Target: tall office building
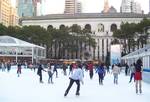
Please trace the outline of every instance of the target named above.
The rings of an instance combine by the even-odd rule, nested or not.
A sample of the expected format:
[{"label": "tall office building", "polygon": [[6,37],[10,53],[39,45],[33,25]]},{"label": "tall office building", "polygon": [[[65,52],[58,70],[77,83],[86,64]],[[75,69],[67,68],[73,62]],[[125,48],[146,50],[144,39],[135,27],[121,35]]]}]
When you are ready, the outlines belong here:
[{"label": "tall office building", "polygon": [[17,6],[18,10],[18,13],[19,17],[25,17],[25,16],[29,17],[34,16],[41,15],[40,10],[41,12],[41,4],[42,0],[18,0],[18,8]]},{"label": "tall office building", "polygon": [[137,2],[135,2],[135,7],[134,7],[135,9],[136,10],[132,12],[137,13],[142,14],[143,12],[141,8],[141,4]]},{"label": "tall office building", "polygon": [[10,0],[0,0],[0,23],[1,23],[6,26],[11,26],[9,25],[14,26],[18,24],[18,15],[17,17],[16,9],[11,6],[11,4]]},{"label": "tall office building", "polygon": [[79,2],[77,4],[77,13],[82,13],[82,4],[83,3]]},{"label": "tall office building", "polygon": [[35,14],[35,16],[40,16],[41,14],[41,6],[42,0],[33,0],[33,6]]},{"label": "tall office building", "polygon": [[138,2],[136,2],[133,0],[122,0],[122,2],[120,12],[123,13],[142,13],[141,6]]},{"label": "tall office building", "polygon": [[18,13],[19,17],[30,16],[35,16],[35,13],[32,0],[19,0],[18,3]]},{"label": "tall office building", "polygon": [[121,9],[119,10],[123,13],[127,13],[131,12],[131,0],[122,0]]},{"label": "tall office building", "polygon": [[108,0],[104,0],[104,8],[103,13],[108,13],[109,11],[109,5]]},{"label": "tall office building", "polygon": [[150,0],[149,1],[149,14],[150,12]]},{"label": "tall office building", "polygon": [[70,14],[81,13],[82,11],[82,9],[81,2],[79,2],[76,0],[65,0],[65,9],[64,13],[66,14]]}]

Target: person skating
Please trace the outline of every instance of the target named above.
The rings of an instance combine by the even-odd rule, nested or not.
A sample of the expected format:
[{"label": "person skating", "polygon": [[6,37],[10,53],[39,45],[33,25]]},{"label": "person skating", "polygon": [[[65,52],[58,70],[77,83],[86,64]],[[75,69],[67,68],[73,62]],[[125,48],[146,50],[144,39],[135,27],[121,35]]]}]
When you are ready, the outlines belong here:
[{"label": "person skating", "polygon": [[42,70],[46,72],[46,70],[44,70],[41,64],[40,64],[38,68],[37,74],[40,76],[40,80],[39,78],[40,83],[43,83],[42,78]]},{"label": "person skating", "polygon": [[76,94],[76,95],[80,95],[79,90],[80,92],[80,80],[83,84],[83,70],[81,69],[81,65],[78,65],[78,67],[72,70],[74,71],[72,72],[70,78],[69,76],[70,81],[69,85],[65,92],[64,96],[68,96],[66,95],[68,94],[70,89],[75,81],[77,85]]},{"label": "person skating", "polygon": [[98,73],[99,79],[99,84],[102,85],[103,85],[103,81],[105,74],[104,64],[102,62],[102,64],[97,66],[96,73]]},{"label": "person skating", "polygon": [[54,63],[50,66],[54,68],[52,68],[53,70],[53,75],[56,71],[56,78],[58,78],[58,74],[57,67],[57,63],[56,62]]},{"label": "person skating", "polygon": [[93,77],[93,65],[91,61],[88,63],[88,67],[90,79],[94,78]]},{"label": "person skating", "polygon": [[53,70],[50,64],[48,64],[48,72],[47,70],[49,78],[48,79],[48,83],[52,83],[53,85]]},{"label": "person skating", "polygon": [[112,71],[114,78],[114,84],[118,84],[118,75],[120,72],[120,67],[118,65],[114,64],[114,66],[112,70]]},{"label": "person skating", "polygon": [[125,65],[125,75],[127,76],[128,75],[128,71],[129,67],[127,63]]},{"label": "person skating", "polygon": [[18,63],[17,66],[17,70],[18,78],[20,76],[21,72],[21,63]]},{"label": "person skating", "polygon": [[141,94],[142,92],[142,63],[141,59],[138,59],[135,66],[135,83],[136,93],[140,92]]},{"label": "person skating", "polygon": [[135,63],[133,63],[132,65],[131,63],[130,70],[131,72],[130,79],[129,83],[131,83],[133,77],[135,82],[135,77],[134,79],[135,73]]}]

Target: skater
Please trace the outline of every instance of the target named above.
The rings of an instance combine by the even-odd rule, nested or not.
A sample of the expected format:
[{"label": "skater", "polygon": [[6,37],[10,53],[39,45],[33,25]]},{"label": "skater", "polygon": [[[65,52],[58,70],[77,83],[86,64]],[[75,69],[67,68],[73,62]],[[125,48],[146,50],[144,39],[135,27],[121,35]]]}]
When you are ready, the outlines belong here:
[{"label": "skater", "polygon": [[21,63],[18,63],[17,67],[17,71],[18,77],[20,76],[21,72]]},{"label": "skater", "polygon": [[63,72],[65,77],[67,75],[66,68],[67,70],[67,66],[64,62],[63,65]]},{"label": "skater", "polygon": [[141,83],[142,79],[142,63],[141,59],[138,59],[135,66],[135,83],[136,93],[138,93],[138,90],[141,94],[142,92],[142,81]]},{"label": "skater", "polygon": [[56,78],[58,78],[58,74],[57,67],[57,63],[56,62],[54,63],[50,66],[54,68],[51,69],[53,69],[53,73],[57,72],[56,73]]},{"label": "skater", "polygon": [[107,74],[110,73],[110,69],[108,63],[106,66]]},{"label": "skater", "polygon": [[91,80],[93,77],[93,65],[91,61],[90,61],[88,65],[88,67],[90,78]]},{"label": "skater", "polygon": [[69,68],[69,76],[72,72],[73,66],[73,63],[72,63]]},{"label": "skater", "polygon": [[46,70],[44,70],[41,64],[40,64],[38,68],[37,74],[40,76],[40,80],[39,78],[40,83],[43,83],[42,78],[42,70],[46,72]]},{"label": "skater", "polygon": [[99,85],[103,85],[103,81],[105,74],[104,64],[102,62],[101,65],[98,65],[96,71],[97,74],[98,72],[99,80]]},{"label": "skater", "polygon": [[118,65],[114,64],[114,66],[112,70],[112,71],[114,78],[114,84],[118,84],[118,75],[120,72],[120,67]]},{"label": "skater", "polygon": [[68,96],[67,95],[74,82],[76,82],[77,86],[76,93],[76,95],[80,95],[79,90],[80,92],[80,81],[81,81],[83,85],[83,70],[81,69],[81,65],[78,65],[78,67],[72,70],[74,71],[72,72],[70,78],[69,76],[70,81],[69,85],[66,91],[65,92],[64,96]]},{"label": "skater", "polygon": [[129,67],[127,63],[125,65],[125,75],[127,76],[128,75],[128,71]]},{"label": "skater", "polygon": [[131,63],[130,70],[131,72],[130,79],[129,83],[131,83],[133,77],[135,82],[135,77],[134,79],[135,73],[135,63],[133,63],[132,65]]},{"label": "skater", "polygon": [[48,79],[48,83],[54,84],[53,83],[53,70],[50,64],[48,64],[48,72],[47,70],[49,78]]},{"label": "skater", "polygon": [[9,62],[8,61],[6,67],[7,65],[7,72],[9,72],[11,68],[11,63]]}]

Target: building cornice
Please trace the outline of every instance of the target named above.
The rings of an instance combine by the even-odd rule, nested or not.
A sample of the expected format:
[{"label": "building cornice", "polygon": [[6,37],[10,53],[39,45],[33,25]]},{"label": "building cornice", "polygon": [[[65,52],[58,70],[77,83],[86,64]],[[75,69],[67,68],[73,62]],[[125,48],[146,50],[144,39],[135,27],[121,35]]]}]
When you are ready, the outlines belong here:
[{"label": "building cornice", "polygon": [[150,18],[150,14],[143,14],[127,13],[81,13],[79,14],[51,14],[43,16],[27,17],[20,18],[20,21],[31,20],[52,20],[56,19],[54,20],[59,19],[86,19],[101,18]]}]

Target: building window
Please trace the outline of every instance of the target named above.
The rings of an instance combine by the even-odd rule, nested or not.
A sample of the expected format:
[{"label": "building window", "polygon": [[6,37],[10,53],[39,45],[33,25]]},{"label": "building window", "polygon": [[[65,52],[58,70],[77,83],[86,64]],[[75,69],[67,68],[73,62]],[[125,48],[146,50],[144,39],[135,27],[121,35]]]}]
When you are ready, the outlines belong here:
[{"label": "building window", "polygon": [[98,24],[98,27],[97,32],[104,32],[104,25],[102,24]]},{"label": "building window", "polygon": [[91,33],[91,25],[90,24],[86,24],[84,29],[85,31],[86,32]]},{"label": "building window", "polygon": [[117,29],[117,25],[116,24],[112,24],[110,30],[112,32],[116,31]]}]

